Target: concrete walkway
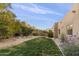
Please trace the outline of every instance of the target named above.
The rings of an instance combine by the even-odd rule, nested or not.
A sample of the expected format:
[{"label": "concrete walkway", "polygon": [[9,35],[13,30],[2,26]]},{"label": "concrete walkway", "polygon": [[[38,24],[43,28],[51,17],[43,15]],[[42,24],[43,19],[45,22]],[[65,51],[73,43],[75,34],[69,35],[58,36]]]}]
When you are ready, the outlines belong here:
[{"label": "concrete walkway", "polygon": [[6,39],[0,42],[0,49],[4,49],[10,47],[23,43],[25,41],[26,41],[36,38],[41,37],[39,36],[30,36],[26,37],[22,37],[14,38]]}]

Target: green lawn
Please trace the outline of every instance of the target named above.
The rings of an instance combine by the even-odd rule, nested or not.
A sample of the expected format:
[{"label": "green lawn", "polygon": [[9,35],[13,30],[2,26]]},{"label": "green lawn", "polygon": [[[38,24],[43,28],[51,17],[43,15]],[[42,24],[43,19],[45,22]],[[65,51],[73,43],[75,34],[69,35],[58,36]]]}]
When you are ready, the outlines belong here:
[{"label": "green lawn", "polygon": [[41,37],[39,38],[35,38],[37,39],[30,40],[19,45],[9,48],[0,50],[0,55],[5,56],[3,55],[8,56],[6,55],[11,56],[58,56],[62,55],[61,51],[59,49],[56,45],[52,40],[52,39]]}]

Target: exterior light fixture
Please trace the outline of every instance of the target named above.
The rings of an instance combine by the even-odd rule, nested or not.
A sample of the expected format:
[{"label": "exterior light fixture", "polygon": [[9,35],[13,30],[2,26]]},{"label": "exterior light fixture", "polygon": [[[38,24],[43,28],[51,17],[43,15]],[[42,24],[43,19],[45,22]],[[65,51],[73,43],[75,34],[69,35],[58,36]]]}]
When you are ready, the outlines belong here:
[{"label": "exterior light fixture", "polygon": [[70,25],[71,28],[73,25]]},{"label": "exterior light fixture", "polygon": [[74,10],[71,12],[76,13],[76,11]]}]

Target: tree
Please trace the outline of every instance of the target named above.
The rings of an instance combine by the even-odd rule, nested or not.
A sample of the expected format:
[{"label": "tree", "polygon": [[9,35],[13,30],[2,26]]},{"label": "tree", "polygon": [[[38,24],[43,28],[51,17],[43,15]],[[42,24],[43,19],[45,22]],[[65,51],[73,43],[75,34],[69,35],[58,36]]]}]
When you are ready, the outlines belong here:
[{"label": "tree", "polygon": [[[7,8],[12,6],[10,5],[12,4],[0,4],[0,11],[2,11],[4,12],[0,12],[0,36],[1,38],[4,37],[2,38],[7,37],[5,38],[9,37],[8,38],[10,37],[24,35],[22,36],[28,35],[32,33],[33,28],[30,28],[32,27],[28,24],[24,22],[19,21],[21,20],[16,19],[16,15],[11,11]],[[5,11],[3,10],[7,10]]]},{"label": "tree", "polygon": [[1,13],[6,11],[6,9],[11,8],[11,3],[0,3],[0,11]]},{"label": "tree", "polygon": [[49,30],[48,35],[48,37],[53,37],[53,33],[52,30]]},{"label": "tree", "polygon": [[59,29],[58,28],[58,23],[57,21],[54,25],[54,38],[58,38]]},{"label": "tree", "polygon": [[25,22],[21,22],[21,34],[24,36],[26,36],[32,33],[32,27],[31,29],[30,25],[26,24]]},{"label": "tree", "polygon": [[[0,36],[4,36],[3,33],[4,31],[5,33],[6,38],[8,35],[8,37],[12,36],[15,31],[14,28],[15,23],[14,25],[15,21],[15,16],[16,18],[15,14],[14,14],[9,10],[7,8],[11,6],[11,4],[2,4],[4,3],[0,4],[0,10],[5,12],[2,12],[0,14],[0,27],[1,31],[0,29],[0,34],[3,34],[1,35]],[[5,9],[7,10],[5,11],[3,10]]]}]

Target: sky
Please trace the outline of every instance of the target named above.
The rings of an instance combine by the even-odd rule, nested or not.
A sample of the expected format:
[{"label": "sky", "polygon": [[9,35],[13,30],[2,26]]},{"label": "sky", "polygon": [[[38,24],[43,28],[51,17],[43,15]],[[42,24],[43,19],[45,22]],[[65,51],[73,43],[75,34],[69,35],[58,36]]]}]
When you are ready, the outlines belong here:
[{"label": "sky", "polygon": [[22,21],[26,22],[32,26],[35,26],[36,28],[44,30],[45,29],[51,28],[54,24],[54,23],[59,21],[63,19],[64,17],[72,7],[72,4],[64,3],[13,3],[12,5],[12,9],[11,10],[17,17],[19,19]]}]

